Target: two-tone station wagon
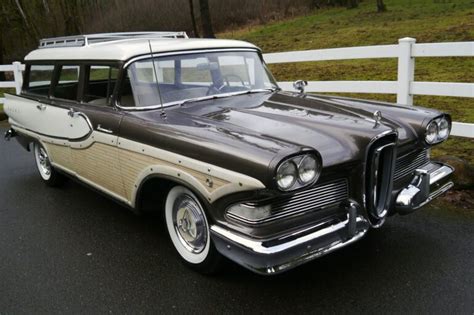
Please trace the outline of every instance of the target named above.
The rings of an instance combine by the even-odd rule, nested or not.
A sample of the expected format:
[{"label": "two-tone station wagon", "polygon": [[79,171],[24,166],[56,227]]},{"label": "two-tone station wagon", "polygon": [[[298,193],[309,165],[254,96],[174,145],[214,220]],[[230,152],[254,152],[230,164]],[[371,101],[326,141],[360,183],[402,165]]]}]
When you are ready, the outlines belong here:
[{"label": "two-tone station wagon", "polygon": [[28,150],[32,150],[40,176],[49,185],[59,185],[66,176],[77,179],[104,193],[136,212],[153,211],[163,212],[171,241],[184,262],[203,273],[216,270],[224,256],[257,273],[273,275],[350,244],[362,238],[370,228],[379,228],[390,215],[411,213],[452,187],[450,166],[430,160],[430,148],[447,139],[451,128],[451,116],[431,109],[347,98],[304,94],[304,80],[294,83],[299,92],[282,92],[265,64],[260,49],[246,42],[227,40],[190,39],[183,33],[152,32],[99,34],[47,39],[40,41],[40,47],[26,56],[23,88],[20,95],[7,95],[5,109],[12,127],[6,134],[7,138],[14,137]]}]

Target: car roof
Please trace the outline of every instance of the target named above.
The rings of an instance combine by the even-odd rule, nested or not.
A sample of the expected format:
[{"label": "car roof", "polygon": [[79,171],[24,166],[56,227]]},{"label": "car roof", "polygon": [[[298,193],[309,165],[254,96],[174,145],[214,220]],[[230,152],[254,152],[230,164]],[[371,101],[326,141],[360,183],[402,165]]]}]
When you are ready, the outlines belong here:
[{"label": "car roof", "polygon": [[81,46],[41,48],[32,51],[25,57],[25,61],[46,60],[111,60],[124,61],[137,56],[149,54],[151,45],[152,52],[157,54],[169,52],[216,49],[228,49],[232,48],[239,49],[260,49],[252,44],[244,41],[217,39],[179,38],[163,38],[157,39],[135,38],[100,42]]}]

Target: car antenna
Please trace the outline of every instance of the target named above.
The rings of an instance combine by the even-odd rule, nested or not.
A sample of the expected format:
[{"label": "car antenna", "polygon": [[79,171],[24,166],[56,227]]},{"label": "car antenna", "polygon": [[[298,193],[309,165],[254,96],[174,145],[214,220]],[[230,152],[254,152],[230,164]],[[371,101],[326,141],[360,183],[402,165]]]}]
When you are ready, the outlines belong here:
[{"label": "car antenna", "polygon": [[164,111],[163,101],[159,85],[158,77],[156,68],[153,54],[150,40],[148,40],[149,50],[150,50],[151,58],[153,69],[154,75],[156,79],[157,83],[157,88],[159,96],[161,107],[161,112],[160,116],[164,119],[168,118],[167,117],[165,110]]}]

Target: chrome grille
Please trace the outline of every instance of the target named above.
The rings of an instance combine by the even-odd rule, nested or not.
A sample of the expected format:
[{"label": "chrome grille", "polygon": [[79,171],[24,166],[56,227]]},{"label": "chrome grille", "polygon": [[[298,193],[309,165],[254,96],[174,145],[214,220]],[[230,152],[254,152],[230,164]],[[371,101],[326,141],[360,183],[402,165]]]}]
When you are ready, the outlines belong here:
[{"label": "chrome grille", "polygon": [[404,156],[397,158],[395,169],[394,178],[395,181],[398,181],[407,176],[413,174],[414,170],[423,166],[429,163],[429,154],[428,149],[423,149],[425,150],[410,153]]},{"label": "chrome grille", "polygon": [[366,203],[367,209],[372,216],[375,223],[380,222],[386,216],[389,206],[393,182],[395,155],[395,144],[393,136],[386,136],[374,142],[369,151],[367,164],[366,181]]},{"label": "chrome grille", "polygon": [[278,219],[291,215],[301,214],[306,212],[315,210],[338,204],[342,201],[346,200],[349,196],[348,182],[347,179],[342,179],[319,185],[309,189],[298,192],[289,197],[281,198],[276,200],[271,203],[271,216],[265,219],[267,221]]}]

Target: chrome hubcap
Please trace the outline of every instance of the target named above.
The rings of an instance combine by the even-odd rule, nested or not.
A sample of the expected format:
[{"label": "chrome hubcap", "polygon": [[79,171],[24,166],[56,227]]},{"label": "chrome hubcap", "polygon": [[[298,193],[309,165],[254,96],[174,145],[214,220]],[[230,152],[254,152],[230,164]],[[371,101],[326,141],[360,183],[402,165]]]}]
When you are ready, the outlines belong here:
[{"label": "chrome hubcap", "polygon": [[188,195],[184,194],[178,198],[177,198],[173,206],[173,220],[175,231],[182,245],[189,251],[193,253],[200,253],[205,248],[207,241],[207,227],[203,211],[199,204],[191,197]]},{"label": "chrome hubcap", "polygon": [[49,158],[45,150],[41,147],[37,147],[36,151],[38,166],[39,170],[44,176],[49,177],[51,173],[51,167],[50,163]]}]

